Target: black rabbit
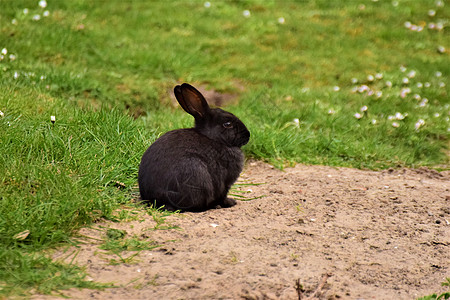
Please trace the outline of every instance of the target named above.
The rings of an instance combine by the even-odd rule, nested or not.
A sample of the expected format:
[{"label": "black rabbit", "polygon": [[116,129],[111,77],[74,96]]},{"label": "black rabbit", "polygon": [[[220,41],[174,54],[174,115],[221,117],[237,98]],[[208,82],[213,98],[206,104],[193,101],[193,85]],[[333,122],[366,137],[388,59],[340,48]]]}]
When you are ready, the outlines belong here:
[{"label": "black rabbit", "polygon": [[166,133],[154,142],[143,155],[139,168],[138,178],[140,193],[142,200],[149,201],[152,205],[155,201],[157,207],[163,206],[169,210],[194,211],[203,211],[217,206],[228,207],[235,205],[237,201],[227,197],[229,189],[237,179],[243,167],[244,161],[244,156],[240,148],[249,141],[250,133],[246,127],[237,117],[230,113],[218,108],[211,109],[202,94],[191,85],[184,83],[173,88],[178,102],[184,110],[195,118],[195,127],[175,130]]}]

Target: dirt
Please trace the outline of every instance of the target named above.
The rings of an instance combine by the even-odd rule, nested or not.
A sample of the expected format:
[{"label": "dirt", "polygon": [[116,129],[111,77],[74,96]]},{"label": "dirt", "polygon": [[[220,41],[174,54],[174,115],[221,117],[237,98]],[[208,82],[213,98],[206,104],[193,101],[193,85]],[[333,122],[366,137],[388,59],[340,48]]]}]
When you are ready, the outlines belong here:
[{"label": "dirt", "polygon": [[[106,228],[124,229],[130,237],[134,234],[164,246],[139,253],[130,263],[110,264],[111,255],[105,255],[98,247],[100,240],[86,239],[74,261],[85,267],[92,279],[98,282],[112,282],[118,287],[101,290],[68,290],[63,293],[74,299],[297,299],[310,297],[316,299],[413,299],[422,296],[445,291],[441,284],[450,273],[450,172],[439,172],[427,169],[408,169],[376,171],[301,165],[281,171],[261,162],[249,161],[240,179],[240,183],[264,183],[260,185],[240,186],[247,197],[263,197],[245,202],[241,201],[232,208],[211,210],[200,213],[185,213],[167,217],[165,224],[177,225],[179,229],[151,230],[157,223],[149,216],[136,221],[118,223],[102,222],[90,229],[83,229],[81,234],[102,240]],[[35,294],[34,299],[53,298]],[[66,257],[68,252],[60,252],[57,257]],[[133,252],[122,254],[129,257]]]}]

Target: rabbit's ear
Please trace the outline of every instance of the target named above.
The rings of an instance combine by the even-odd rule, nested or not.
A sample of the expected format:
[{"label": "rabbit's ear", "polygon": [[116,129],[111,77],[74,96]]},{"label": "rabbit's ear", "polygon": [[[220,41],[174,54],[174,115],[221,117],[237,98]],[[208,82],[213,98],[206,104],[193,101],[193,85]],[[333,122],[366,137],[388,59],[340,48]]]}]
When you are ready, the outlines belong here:
[{"label": "rabbit's ear", "polygon": [[204,118],[209,112],[209,107],[207,102],[201,93],[196,89],[192,86],[184,82],[180,87],[179,85],[174,88],[174,92],[177,100],[184,110],[188,113],[194,116],[194,118]]}]

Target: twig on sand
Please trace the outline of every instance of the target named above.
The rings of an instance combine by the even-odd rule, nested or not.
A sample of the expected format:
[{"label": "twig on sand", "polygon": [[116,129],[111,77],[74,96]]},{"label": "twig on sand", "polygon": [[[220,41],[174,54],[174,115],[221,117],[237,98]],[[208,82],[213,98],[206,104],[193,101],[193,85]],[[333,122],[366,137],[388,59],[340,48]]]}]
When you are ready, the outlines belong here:
[{"label": "twig on sand", "polygon": [[323,288],[331,274],[327,273],[323,274],[319,283],[317,287],[314,291],[309,297],[305,297],[304,292],[306,291],[300,283],[300,279],[297,279],[295,284],[295,288],[297,292],[299,300],[309,300],[318,299],[318,297]]}]

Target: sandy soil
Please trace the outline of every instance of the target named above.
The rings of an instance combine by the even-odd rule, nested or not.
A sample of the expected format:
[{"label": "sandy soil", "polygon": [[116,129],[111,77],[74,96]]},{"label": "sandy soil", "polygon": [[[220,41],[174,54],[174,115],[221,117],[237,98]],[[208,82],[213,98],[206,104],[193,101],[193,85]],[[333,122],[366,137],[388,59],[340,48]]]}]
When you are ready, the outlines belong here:
[{"label": "sandy soil", "polygon": [[[135,234],[164,245],[151,251],[143,251],[129,264],[110,265],[108,261],[112,256],[103,255],[98,248],[99,241],[87,239],[74,261],[85,266],[92,279],[99,282],[112,282],[118,286],[101,291],[71,289],[63,294],[75,299],[299,299],[299,288],[295,288],[298,280],[303,285],[302,300],[309,296],[319,299],[413,299],[421,296],[445,291],[440,284],[450,273],[450,173],[424,169],[412,170],[406,169],[377,172],[352,169],[301,165],[281,171],[261,162],[248,162],[240,182],[265,183],[257,186],[243,186],[242,190],[250,190],[246,196],[265,196],[258,199],[239,203],[235,207],[198,213],[185,213],[167,218],[166,222],[179,226],[179,230],[149,230],[155,226],[154,220],[148,216],[139,221],[118,223],[104,222],[97,224],[103,230],[83,229],[81,234],[102,239],[106,227],[126,230],[129,236]],[[35,294],[34,299],[53,298]],[[64,257],[67,252],[55,255]]]}]

